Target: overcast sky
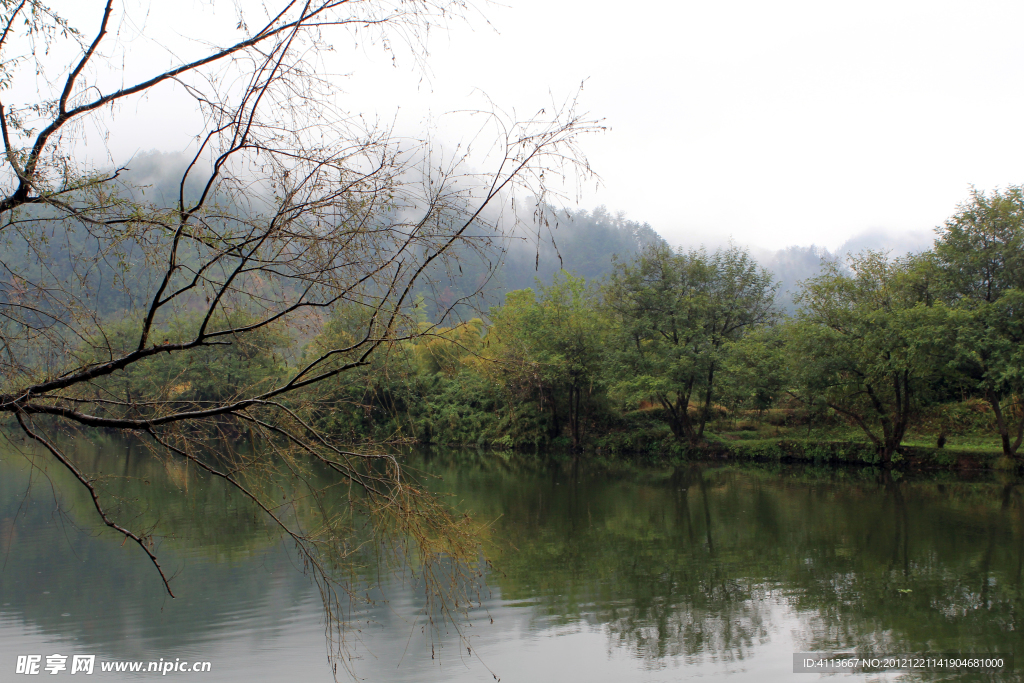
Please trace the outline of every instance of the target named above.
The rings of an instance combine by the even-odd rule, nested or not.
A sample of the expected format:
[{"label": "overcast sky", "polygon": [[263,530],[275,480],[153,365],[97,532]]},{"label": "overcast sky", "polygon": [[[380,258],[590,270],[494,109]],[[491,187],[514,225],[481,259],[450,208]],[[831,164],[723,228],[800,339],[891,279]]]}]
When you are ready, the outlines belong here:
[{"label": "overcast sky", "polygon": [[761,246],[815,243],[833,247],[864,230],[931,231],[966,197],[970,183],[985,189],[1024,182],[1024,39],[1024,3],[1001,0],[900,0],[844,2],[739,0],[654,2],[507,0],[508,6],[484,10],[499,32],[453,30],[448,40],[434,42],[432,89],[438,110],[479,86],[497,101],[524,111],[545,100],[548,90],[564,98],[585,78],[582,106],[605,120],[612,130],[587,142],[590,161],[605,181],[602,190],[584,196],[584,205],[601,204],[648,222],[673,242],[728,238]]},{"label": "overcast sky", "polygon": [[[862,0],[851,2],[735,0],[613,3],[590,0],[506,0],[507,5],[480,6],[494,28],[479,19],[433,36],[428,80],[409,59],[393,67],[389,59],[371,51],[338,51],[353,73],[342,85],[349,108],[390,117],[399,106],[399,126],[417,125],[428,115],[466,106],[475,88],[522,116],[572,95],[583,81],[580,105],[611,128],[585,141],[585,151],[604,184],[596,191],[591,183],[582,199],[583,209],[602,204],[652,226],[674,243],[735,241],[765,248],[814,243],[833,248],[862,231],[882,230],[905,234],[932,230],[966,197],[970,183],[985,189],[1024,182],[1022,108],[1024,101],[1024,3],[1001,0]],[[153,101],[135,110],[165,117],[145,141],[129,141],[128,148],[173,148],[166,135],[153,132],[173,127],[174,112]]]}]

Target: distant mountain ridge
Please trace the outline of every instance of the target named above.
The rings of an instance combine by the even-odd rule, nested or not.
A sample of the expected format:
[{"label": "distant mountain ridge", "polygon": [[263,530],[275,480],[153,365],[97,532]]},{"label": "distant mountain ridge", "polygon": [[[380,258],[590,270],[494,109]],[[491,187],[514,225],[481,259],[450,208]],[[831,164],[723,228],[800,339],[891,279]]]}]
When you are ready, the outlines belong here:
[{"label": "distant mountain ridge", "polygon": [[[624,261],[633,258],[649,245],[668,243],[650,224],[627,219],[624,213],[612,213],[604,205],[591,211],[569,212],[565,221],[539,231],[539,248],[537,236],[527,245],[509,248],[499,279],[503,292],[534,286],[536,279],[548,284],[560,267],[591,280],[600,278],[611,272],[613,255]],[[760,264],[772,272],[780,286],[777,299],[780,308],[791,315],[796,309],[794,298],[802,281],[820,274],[822,263],[844,259],[847,254],[871,250],[890,251],[894,256],[925,251],[931,247],[933,234],[925,231],[891,234],[881,230],[868,230],[850,238],[834,252],[822,246],[788,246],[775,251],[751,249],[752,254]]]},{"label": "distant mountain ridge", "polygon": [[[504,240],[505,248],[500,264],[491,261],[498,253],[477,253],[457,248],[453,253],[459,265],[455,273],[439,266],[430,273],[433,281],[417,287],[415,292],[431,303],[425,312],[432,318],[453,301],[467,297],[480,288],[486,296],[481,308],[502,303],[507,292],[534,286],[538,280],[546,285],[561,268],[589,280],[598,280],[612,272],[614,256],[627,262],[649,246],[669,244],[649,223],[628,219],[624,212],[612,212],[604,205],[591,210],[560,210],[549,214],[541,225],[525,219],[510,240]],[[894,255],[925,250],[931,247],[932,235],[928,232],[890,234],[878,229],[865,231],[849,239],[834,253],[821,246],[790,246],[776,250],[751,249],[752,256],[773,273],[779,284],[779,307],[790,313],[795,311],[794,297],[801,281],[817,275],[823,262],[868,249],[890,250]],[[187,159],[179,154],[167,154],[153,151],[141,153],[132,159],[125,177],[135,184],[144,186],[143,194],[166,202],[176,200],[179,190],[178,179]],[[197,193],[201,187],[193,180],[185,189],[187,196]],[[143,277],[144,269],[134,276]]]}]

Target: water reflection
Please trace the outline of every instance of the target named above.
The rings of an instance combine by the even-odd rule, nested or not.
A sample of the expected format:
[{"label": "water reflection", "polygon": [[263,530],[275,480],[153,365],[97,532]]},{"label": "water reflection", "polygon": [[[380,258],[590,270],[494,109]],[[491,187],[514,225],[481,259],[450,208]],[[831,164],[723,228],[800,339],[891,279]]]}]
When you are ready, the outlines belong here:
[{"label": "water reflection", "polygon": [[1023,511],[1019,482],[945,477],[907,481],[867,470],[794,471],[693,467],[635,477],[560,472],[549,478],[478,462],[439,465],[448,489],[479,516],[495,518],[495,537],[510,541],[516,550],[498,556],[505,574],[495,579],[505,600],[536,603],[536,611],[564,624],[581,618],[601,626],[615,644],[628,648],[642,663],[658,665],[665,659],[742,661],[770,643],[779,603],[800,623],[792,642],[798,650],[859,649],[876,652],[952,651],[1015,652],[1020,640]]},{"label": "water reflection", "polygon": [[[792,651],[1016,652],[1021,639],[1024,502],[1018,480],[942,477],[903,479],[872,471],[690,466],[662,471],[608,473],[472,452],[431,453],[408,458],[427,485],[488,525],[486,540],[495,566],[467,623],[431,629],[424,623],[422,585],[393,579],[351,614],[349,661],[358,676],[372,680],[492,680],[492,672],[504,680],[676,680],[683,675],[791,681]],[[97,471],[117,472],[109,487],[124,499],[124,513],[158,526],[161,552],[176,577],[177,601],[166,598],[152,568],[138,552],[97,529],[87,499],[57,471],[33,471],[19,455],[4,453],[0,465],[0,671],[11,672],[16,654],[73,649],[108,659],[145,659],[171,655],[214,661],[214,680],[330,680],[319,602],[291,552],[256,513],[228,489],[186,470],[176,471],[121,441],[80,446]],[[50,480],[62,499],[58,512]]]}]

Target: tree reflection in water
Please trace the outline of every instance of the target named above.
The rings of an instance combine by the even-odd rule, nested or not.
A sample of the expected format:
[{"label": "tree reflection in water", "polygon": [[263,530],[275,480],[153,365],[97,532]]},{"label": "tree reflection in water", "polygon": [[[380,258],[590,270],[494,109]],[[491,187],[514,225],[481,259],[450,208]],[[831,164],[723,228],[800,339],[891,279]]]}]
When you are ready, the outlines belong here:
[{"label": "tree reflection in water", "polygon": [[746,468],[690,466],[629,476],[564,469],[555,477],[530,475],[521,468],[493,466],[485,458],[452,459],[431,469],[443,474],[445,486],[480,518],[495,518],[493,537],[516,548],[496,555],[495,566],[504,572],[491,578],[506,600],[536,603],[538,612],[561,624],[580,618],[605,629],[613,641],[651,662],[669,657],[741,659],[771,636],[773,614],[781,602],[799,615],[803,630],[796,641],[807,650],[1015,652],[1021,640],[1021,570],[1024,559],[1024,502],[1018,482],[986,475],[971,479],[947,474],[910,478],[869,469]]},{"label": "tree reflection in water", "polygon": [[[761,649],[781,641],[779,629],[797,627],[792,645],[805,651],[858,650],[877,652],[1015,652],[1021,643],[1021,585],[1024,562],[1024,499],[1019,481],[994,475],[909,477],[869,470],[750,468],[692,465],[662,470],[604,472],[578,465],[552,465],[529,459],[478,452],[434,452],[406,456],[407,465],[426,485],[487,526],[484,541],[493,563],[480,596],[484,607],[471,613],[474,637],[488,639],[488,621],[527,605],[533,633],[579,628],[603,633],[614,650],[630,652],[641,668],[657,669],[670,663],[753,660]],[[175,558],[183,598],[168,601],[142,563],[90,531],[87,501],[63,499],[65,514],[55,516],[49,481],[37,473],[29,504],[24,504],[28,473],[4,455],[0,480],[0,553],[10,549],[0,580],[4,614],[41,629],[101,645],[109,652],[129,658],[144,641],[196,647],[230,628],[240,603],[269,619],[297,612],[308,590],[293,558],[263,521],[231,491],[192,472],[172,471],[144,453],[132,453],[119,484],[111,483],[132,513],[153,521],[164,553]],[[399,653],[424,610],[420,584],[391,581],[354,615],[383,629],[381,637],[402,640]],[[59,611],[87,594],[95,609],[88,620],[62,619]],[[430,643],[466,652],[454,634],[426,630]],[[371,557],[351,581],[369,585],[375,570]],[[87,454],[96,470],[103,470],[103,449]],[[43,591],[62,594],[56,602]],[[506,634],[508,648],[519,642]]]}]

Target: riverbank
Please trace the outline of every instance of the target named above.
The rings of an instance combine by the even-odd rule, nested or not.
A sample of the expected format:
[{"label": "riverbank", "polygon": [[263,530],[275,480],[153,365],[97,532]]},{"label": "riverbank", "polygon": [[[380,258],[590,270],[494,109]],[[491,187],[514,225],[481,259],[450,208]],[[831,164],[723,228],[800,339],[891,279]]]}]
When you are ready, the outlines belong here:
[{"label": "riverbank", "polygon": [[[702,444],[695,447],[673,435],[661,408],[649,407],[616,415],[609,411],[599,418],[588,421],[577,449],[564,431],[555,437],[528,420],[499,419],[498,414],[470,413],[445,425],[444,429],[412,429],[420,437],[409,440],[424,445],[477,448],[501,453],[534,453],[561,458],[579,459],[606,465],[623,462],[657,465],[699,461],[771,462],[876,466],[880,464],[878,448],[866,438],[864,431],[841,420],[834,414],[810,414],[796,406],[753,413],[717,411],[704,433]],[[919,418],[892,459],[892,466],[901,470],[1014,470],[1017,464],[1004,456],[989,407],[978,400],[935,406]],[[486,421],[491,420],[467,441],[464,436],[469,426]]]},{"label": "riverbank", "polygon": [[[656,439],[649,434],[610,434],[599,439],[589,454],[603,459],[698,460],[722,460],[760,462],[801,462],[817,464],[831,463],[872,466],[880,465],[878,449],[873,443],[843,435],[836,438],[802,437],[783,435],[763,438],[717,433],[710,433],[706,443],[695,448],[671,438]],[[1017,465],[1004,457],[997,443],[948,445],[941,448],[912,442],[902,446],[892,459],[892,466],[901,469],[942,470],[997,469],[1012,469]]]},{"label": "riverbank", "polygon": [[[660,418],[659,411],[634,412],[602,432],[589,434],[582,450],[574,454],[566,437],[555,438],[541,452],[557,453],[559,457],[575,457],[606,464],[622,461],[662,464],[702,461],[769,462],[877,466],[881,464],[877,447],[866,439],[862,431],[834,420],[808,425],[806,418],[791,411],[773,411],[758,420],[724,418],[710,423],[702,445],[694,447],[676,438]],[[906,471],[924,471],[1015,470],[1019,465],[1003,455],[998,436],[986,428],[984,414],[977,420],[950,419],[950,412],[961,418],[962,407],[928,416],[919,429],[909,433],[892,460],[892,467]],[[508,451],[499,443],[490,447]]]}]

